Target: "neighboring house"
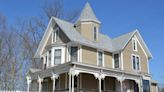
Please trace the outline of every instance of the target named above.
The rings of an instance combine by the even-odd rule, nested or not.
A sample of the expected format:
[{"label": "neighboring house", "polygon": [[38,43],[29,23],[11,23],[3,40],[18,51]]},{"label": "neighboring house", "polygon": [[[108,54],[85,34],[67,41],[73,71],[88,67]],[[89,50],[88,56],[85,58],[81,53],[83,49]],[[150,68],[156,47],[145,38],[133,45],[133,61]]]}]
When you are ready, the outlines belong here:
[{"label": "neighboring house", "polygon": [[99,29],[102,23],[98,20],[88,2],[82,11],[81,15],[74,24],[54,17],[52,17],[41,41],[34,57],[35,58],[40,58],[40,60],[43,64],[43,69],[30,69],[27,74],[28,91],[44,91],[67,92],[157,92],[157,83],[152,80],[151,75],[149,69],[149,61],[152,57],[151,53],[145,43],[138,30],[136,30],[113,39],[108,36],[101,33]]}]

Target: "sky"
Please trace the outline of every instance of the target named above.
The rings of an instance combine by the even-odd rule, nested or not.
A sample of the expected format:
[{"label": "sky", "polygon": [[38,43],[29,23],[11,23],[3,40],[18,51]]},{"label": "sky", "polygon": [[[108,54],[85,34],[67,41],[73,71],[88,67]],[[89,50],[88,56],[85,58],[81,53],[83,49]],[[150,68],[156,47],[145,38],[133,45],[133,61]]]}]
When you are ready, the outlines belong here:
[{"label": "sky", "polygon": [[[154,80],[156,80],[160,83],[164,78],[164,59],[163,61],[164,53],[164,0],[63,0],[64,9],[67,11],[77,9],[81,10],[84,6],[86,2],[89,2],[93,9],[97,17],[101,22],[101,32],[106,34],[112,38],[116,37],[134,30],[138,29],[145,41],[153,56],[149,63],[150,63],[150,71]],[[38,16],[43,12],[42,7],[46,0],[0,0],[0,14],[2,14],[6,16],[9,25],[13,25],[18,17],[25,18],[29,18],[32,16]]]}]

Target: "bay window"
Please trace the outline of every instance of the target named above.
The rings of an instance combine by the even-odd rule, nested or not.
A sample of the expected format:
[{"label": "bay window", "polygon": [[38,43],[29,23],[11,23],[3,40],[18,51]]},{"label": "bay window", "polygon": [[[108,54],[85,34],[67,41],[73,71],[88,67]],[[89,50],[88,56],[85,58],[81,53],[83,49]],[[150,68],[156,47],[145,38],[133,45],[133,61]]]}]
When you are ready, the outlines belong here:
[{"label": "bay window", "polygon": [[54,65],[62,64],[61,63],[61,49],[55,49],[54,52]]}]

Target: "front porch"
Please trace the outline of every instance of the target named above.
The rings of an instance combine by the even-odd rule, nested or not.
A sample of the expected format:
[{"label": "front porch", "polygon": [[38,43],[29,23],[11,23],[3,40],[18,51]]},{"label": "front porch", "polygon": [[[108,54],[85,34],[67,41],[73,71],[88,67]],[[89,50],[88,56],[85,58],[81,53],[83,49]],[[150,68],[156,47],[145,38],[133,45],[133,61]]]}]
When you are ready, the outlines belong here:
[{"label": "front porch", "polygon": [[119,71],[103,69],[99,67],[100,68],[93,66],[91,67],[86,65],[86,66],[79,64],[70,64],[68,63],[61,66],[57,66],[53,68],[50,68],[46,70],[39,71],[29,75],[27,83],[28,85],[28,90],[31,91],[38,91],[39,89],[39,92],[142,92],[141,89],[141,80],[139,75],[135,75],[127,73],[124,73],[119,70]]}]

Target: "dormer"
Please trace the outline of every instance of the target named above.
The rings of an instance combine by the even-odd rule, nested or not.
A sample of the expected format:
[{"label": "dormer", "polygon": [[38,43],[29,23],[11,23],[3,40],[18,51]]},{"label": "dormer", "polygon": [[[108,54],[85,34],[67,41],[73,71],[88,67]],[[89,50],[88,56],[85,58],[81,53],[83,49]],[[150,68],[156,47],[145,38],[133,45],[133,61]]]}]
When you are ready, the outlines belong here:
[{"label": "dormer", "polygon": [[94,13],[89,3],[86,3],[86,4],[81,13],[79,18],[77,20],[75,26],[76,28],[82,36],[89,40],[97,42],[98,41],[98,37],[100,25],[101,23],[97,18]]}]

